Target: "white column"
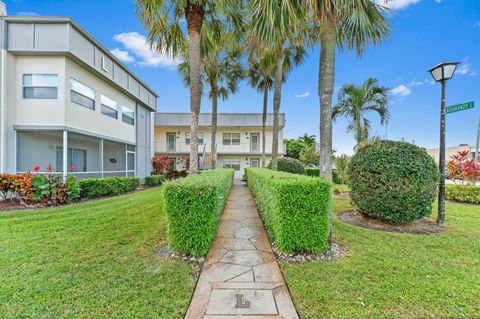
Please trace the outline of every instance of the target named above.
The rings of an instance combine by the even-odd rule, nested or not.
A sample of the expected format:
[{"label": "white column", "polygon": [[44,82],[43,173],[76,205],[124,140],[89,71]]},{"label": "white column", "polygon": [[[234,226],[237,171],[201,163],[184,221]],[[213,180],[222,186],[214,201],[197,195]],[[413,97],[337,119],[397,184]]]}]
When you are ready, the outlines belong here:
[{"label": "white column", "polygon": [[99,157],[100,163],[99,167],[101,172],[101,176],[103,179],[104,175],[104,138],[100,139],[99,148]]},{"label": "white column", "polygon": [[64,130],[63,133],[63,176],[64,180],[66,180],[68,173],[68,131]]},{"label": "white column", "polygon": [[128,150],[128,146],[129,145],[125,144],[125,176],[128,177],[128,152],[127,154]]}]

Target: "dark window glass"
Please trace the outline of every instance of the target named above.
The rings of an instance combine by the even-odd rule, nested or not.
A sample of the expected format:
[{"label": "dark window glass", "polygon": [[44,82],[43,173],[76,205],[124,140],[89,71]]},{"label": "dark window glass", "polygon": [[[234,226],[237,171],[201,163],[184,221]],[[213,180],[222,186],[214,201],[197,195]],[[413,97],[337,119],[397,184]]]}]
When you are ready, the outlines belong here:
[{"label": "dark window glass", "polygon": [[71,101],[78,104],[93,110],[95,109],[95,101],[78,93],[74,91],[71,91]]},{"label": "dark window glass", "polygon": [[24,87],[23,90],[23,97],[26,99],[57,99],[58,95],[58,89],[55,87]]},{"label": "dark window glass", "polygon": [[101,107],[101,113],[113,118],[117,119],[118,117],[118,111],[111,108],[107,106],[102,104]]}]

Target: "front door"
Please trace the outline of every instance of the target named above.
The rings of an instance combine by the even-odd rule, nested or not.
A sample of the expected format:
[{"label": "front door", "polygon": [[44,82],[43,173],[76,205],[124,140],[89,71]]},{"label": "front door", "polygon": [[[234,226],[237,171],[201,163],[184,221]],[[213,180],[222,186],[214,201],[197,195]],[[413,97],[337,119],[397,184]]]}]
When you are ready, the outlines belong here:
[{"label": "front door", "polygon": [[260,152],[260,134],[258,133],[251,133],[250,136],[250,151],[253,152]]},{"label": "front door", "polygon": [[250,167],[255,168],[261,167],[260,166],[260,159],[258,158],[251,158],[250,161]]},{"label": "front door", "polygon": [[167,143],[167,151],[172,152],[176,151],[176,133],[169,132],[166,137]]}]

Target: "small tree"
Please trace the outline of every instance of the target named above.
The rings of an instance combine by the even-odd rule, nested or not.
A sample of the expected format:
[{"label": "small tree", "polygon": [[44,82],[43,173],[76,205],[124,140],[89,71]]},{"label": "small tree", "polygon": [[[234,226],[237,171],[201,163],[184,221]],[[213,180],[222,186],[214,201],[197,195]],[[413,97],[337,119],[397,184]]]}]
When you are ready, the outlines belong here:
[{"label": "small tree", "polygon": [[306,148],[305,144],[301,141],[297,139],[285,139],[284,142],[286,145],[286,153],[287,157],[292,158],[299,159],[300,157],[301,152]]},{"label": "small tree", "polygon": [[319,154],[317,148],[315,144],[311,144],[306,147],[306,148],[302,150],[300,157],[300,161],[305,165],[318,165],[319,161]]},{"label": "small tree", "polygon": [[334,161],[335,169],[337,174],[338,180],[341,184],[347,184],[348,182],[348,168],[350,161],[351,157],[347,155],[343,154],[344,155],[334,157]]},{"label": "small tree", "polygon": [[169,158],[166,156],[157,156],[153,157],[151,162],[152,164],[152,170],[151,174],[154,175],[166,175],[173,170],[173,161]]}]

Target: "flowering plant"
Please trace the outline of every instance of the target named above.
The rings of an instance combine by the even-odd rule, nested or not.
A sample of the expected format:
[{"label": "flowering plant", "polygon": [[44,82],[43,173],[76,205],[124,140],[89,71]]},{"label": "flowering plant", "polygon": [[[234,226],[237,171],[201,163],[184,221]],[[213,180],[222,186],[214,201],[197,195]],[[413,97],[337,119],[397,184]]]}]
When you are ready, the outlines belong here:
[{"label": "flowering plant", "polygon": [[455,181],[459,179],[473,185],[480,181],[480,160],[472,158],[470,151],[466,150],[465,151],[461,151],[451,157],[451,159],[448,163],[446,168],[447,168],[448,177]]}]

